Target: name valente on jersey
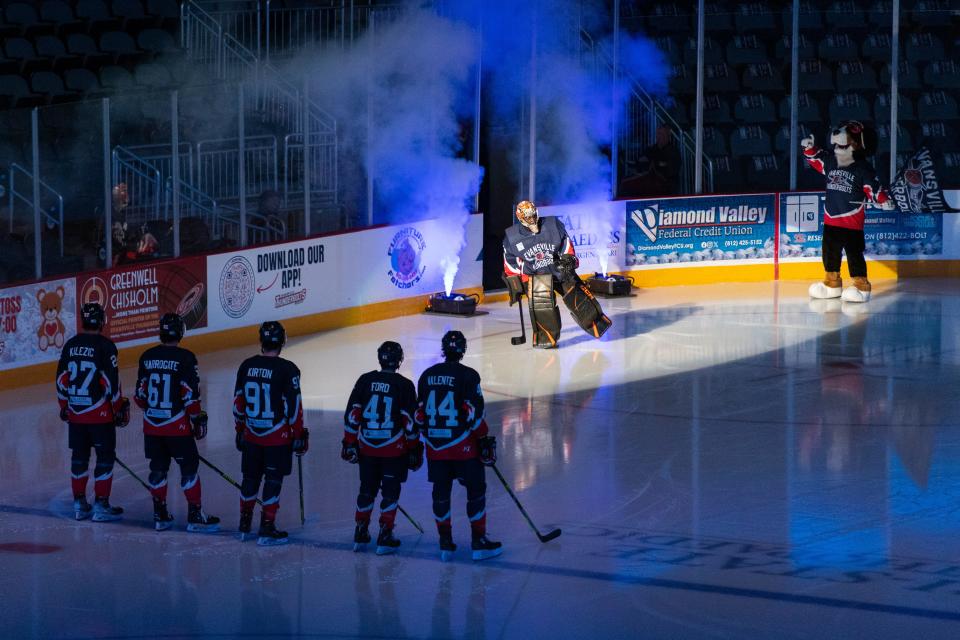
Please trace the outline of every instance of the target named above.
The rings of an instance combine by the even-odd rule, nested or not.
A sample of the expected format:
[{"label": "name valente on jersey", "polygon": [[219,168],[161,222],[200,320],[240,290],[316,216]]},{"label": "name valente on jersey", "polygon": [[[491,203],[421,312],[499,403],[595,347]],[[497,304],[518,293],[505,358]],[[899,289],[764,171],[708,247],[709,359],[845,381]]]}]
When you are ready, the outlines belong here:
[{"label": "name valente on jersey", "polygon": [[443,386],[454,387],[454,376],[427,376],[427,384],[430,386]]},{"label": "name valente on jersey", "polygon": [[162,369],[177,371],[179,367],[179,362],[172,360],[146,360],[144,363],[144,367],[151,370]]},{"label": "name valente on jersey", "polygon": [[270,369],[252,367],[247,370],[247,375],[250,377],[254,377],[270,379],[272,376],[273,371]]}]

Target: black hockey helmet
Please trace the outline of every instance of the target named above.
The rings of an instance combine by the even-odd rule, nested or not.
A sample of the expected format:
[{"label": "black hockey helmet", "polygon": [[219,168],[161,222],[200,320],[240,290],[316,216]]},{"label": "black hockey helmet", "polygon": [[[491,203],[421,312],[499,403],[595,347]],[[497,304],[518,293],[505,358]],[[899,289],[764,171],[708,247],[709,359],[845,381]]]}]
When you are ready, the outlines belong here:
[{"label": "black hockey helmet", "polygon": [[105,313],[103,308],[99,303],[91,302],[83,305],[81,309],[81,324],[83,329],[95,331],[102,329],[105,323]]},{"label": "black hockey helmet", "polygon": [[260,343],[263,351],[275,351],[280,349],[284,346],[286,339],[286,335],[284,327],[278,322],[274,321],[267,321],[262,324],[259,329],[259,333]]},{"label": "black hockey helmet", "polygon": [[162,342],[179,342],[183,338],[186,328],[184,321],[177,313],[167,313],[162,316],[159,323],[159,335]]},{"label": "black hockey helmet", "polygon": [[447,359],[460,360],[466,352],[467,346],[467,342],[463,333],[457,330],[450,330],[443,335],[441,347],[443,356]]},{"label": "black hockey helmet", "polygon": [[382,369],[389,370],[398,370],[404,358],[402,347],[399,343],[392,341],[385,341],[379,347],[377,353],[379,363]]}]

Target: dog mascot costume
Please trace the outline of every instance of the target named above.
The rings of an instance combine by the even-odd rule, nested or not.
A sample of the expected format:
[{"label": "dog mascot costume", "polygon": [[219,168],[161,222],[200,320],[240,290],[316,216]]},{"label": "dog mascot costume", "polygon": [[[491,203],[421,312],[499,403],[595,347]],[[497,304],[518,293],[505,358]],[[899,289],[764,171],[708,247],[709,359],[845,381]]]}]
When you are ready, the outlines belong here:
[{"label": "dog mascot costume", "polygon": [[536,206],[531,201],[521,201],[514,212],[521,225],[514,225],[506,230],[503,243],[504,253],[504,279],[507,285],[511,304],[518,302],[525,293],[528,297],[534,348],[557,348],[561,325],[561,320],[555,294],[560,293],[565,304],[581,328],[595,338],[600,338],[612,324],[610,319],[605,315],[595,297],[575,272],[579,262],[572,243],[562,222],[556,217],[539,217]]},{"label": "dog mascot costume", "polygon": [[[822,243],[822,257],[825,273],[823,281],[810,285],[809,296],[819,299],[841,298],[846,302],[865,302],[870,299],[871,285],[867,277],[867,268],[864,256],[865,245],[864,226],[866,200],[875,202],[885,210],[896,209],[894,202],[883,190],[873,167],[866,158],[874,152],[876,145],[876,134],[857,121],[846,121],[833,130],[829,140],[833,153],[817,148],[812,135],[801,140],[804,157],[808,164],[826,177],[824,225]],[[848,268],[854,284],[843,289],[840,273],[842,253],[846,253]]]}]

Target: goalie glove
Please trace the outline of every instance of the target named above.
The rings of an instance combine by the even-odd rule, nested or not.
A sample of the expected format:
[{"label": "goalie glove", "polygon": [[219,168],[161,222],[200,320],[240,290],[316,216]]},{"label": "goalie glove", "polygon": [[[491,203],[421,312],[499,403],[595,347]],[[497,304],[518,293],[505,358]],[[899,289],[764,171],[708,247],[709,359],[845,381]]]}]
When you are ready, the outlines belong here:
[{"label": "goalie glove", "polygon": [[197,414],[190,417],[192,435],[198,441],[203,439],[207,434],[208,416],[205,411],[201,411]]},{"label": "goalie glove", "polygon": [[576,269],[578,266],[578,261],[575,255],[567,254],[562,254],[554,261],[559,271],[561,281],[570,281],[576,277]]},{"label": "goalie glove", "polygon": [[481,463],[486,466],[491,466],[495,464],[497,459],[496,446],[496,440],[494,436],[486,436],[478,439],[479,455]]},{"label": "goalie glove", "polygon": [[359,450],[358,446],[355,442],[351,443],[344,439],[342,442],[342,447],[340,456],[345,461],[351,464],[357,464],[359,461]]},{"label": "goalie glove", "polygon": [[302,456],[309,450],[309,430],[305,426],[302,430],[300,437],[294,439],[293,444],[293,452],[298,456]]},{"label": "goalie glove", "polygon": [[524,289],[521,277],[514,275],[504,275],[502,277],[507,289],[509,302],[511,306],[514,304],[519,302],[524,293]]},{"label": "goalie glove", "polygon": [[124,428],[129,424],[130,418],[130,402],[128,398],[122,397],[118,403],[118,407],[114,415],[114,426],[118,428]]}]

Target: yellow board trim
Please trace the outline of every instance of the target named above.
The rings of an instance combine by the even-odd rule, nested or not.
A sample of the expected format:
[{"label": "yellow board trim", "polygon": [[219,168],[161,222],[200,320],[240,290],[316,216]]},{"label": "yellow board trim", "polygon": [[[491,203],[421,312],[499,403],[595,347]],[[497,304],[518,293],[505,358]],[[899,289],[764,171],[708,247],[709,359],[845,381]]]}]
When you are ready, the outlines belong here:
[{"label": "yellow board trim", "polygon": [[[423,312],[426,306],[426,299],[423,295],[325,312],[281,320],[289,336],[294,336],[310,334],[407,315],[411,315]],[[185,337],[181,345],[199,354],[258,343],[257,324]],[[0,372],[0,390],[7,390],[36,384],[49,383],[53,386],[57,362],[48,362]],[[142,352],[155,345],[151,343],[119,349],[121,368],[135,367]],[[484,302],[482,287],[459,290],[466,294],[478,294]],[[501,296],[486,296],[486,301],[497,301]]]}]

